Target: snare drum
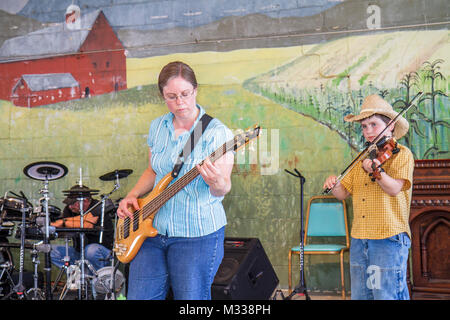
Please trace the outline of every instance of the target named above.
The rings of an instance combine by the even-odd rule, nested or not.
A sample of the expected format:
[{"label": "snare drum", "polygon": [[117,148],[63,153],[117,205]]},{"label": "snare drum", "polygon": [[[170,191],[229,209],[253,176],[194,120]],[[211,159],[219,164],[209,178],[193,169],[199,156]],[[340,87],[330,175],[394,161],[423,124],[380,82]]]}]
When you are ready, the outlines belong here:
[{"label": "snare drum", "polygon": [[[11,197],[0,198],[0,202],[1,216],[2,220],[17,221],[22,221],[22,210],[24,206],[22,199],[15,198]],[[25,206],[27,210],[26,219],[30,213],[29,209],[33,207],[28,201]]]}]

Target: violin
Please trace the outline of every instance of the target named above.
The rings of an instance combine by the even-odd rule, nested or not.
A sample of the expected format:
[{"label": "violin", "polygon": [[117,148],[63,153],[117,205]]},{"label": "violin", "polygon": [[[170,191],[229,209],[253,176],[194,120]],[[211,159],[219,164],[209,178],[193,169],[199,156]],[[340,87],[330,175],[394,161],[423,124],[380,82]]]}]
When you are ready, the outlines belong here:
[{"label": "violin", "polygon": [[377,166],[374,162],[372,165],[373,172],[368,175],[372,177],[371,180],[373,181],[381,179],[381,174],[384,170],[380,167],[395,154],[396,154],[401,150],[397,146],[397,141],[393,137],[389,137],[383,136],[380,140],[376,142],[376,148],[370,151],[368,158],[372,160],[377,160],[381,163]]}]

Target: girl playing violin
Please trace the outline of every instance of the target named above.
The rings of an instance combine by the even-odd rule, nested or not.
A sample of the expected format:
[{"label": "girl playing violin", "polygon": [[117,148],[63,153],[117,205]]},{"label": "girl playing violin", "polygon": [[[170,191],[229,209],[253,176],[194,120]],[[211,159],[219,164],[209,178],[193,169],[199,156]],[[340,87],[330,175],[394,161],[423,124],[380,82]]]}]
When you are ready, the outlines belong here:
[{"label": "girl playing violin", "polygon": [[[359,115],[347,115],[343,120],[361,123],[363,135],[367,142],[372,142],[384,130],[386,140],[395,144],[395,152],[390,152],[388,157],[383,154],[367,158],[361,161],[361,165],[356,164],[340,182],[334,175],[328,177],[325,182],[323,188],[329,188],[337,199],[342,200],[352,194],[353,204],[353,221],[351,233],[350,262],[351,290],[351,297],[356,300],[377,299],[385,300],[389,299],[402,300],[409,300],[409,294],[406,279],[407,263],[410,244],[410,236],[409,219],[414,163],[414,159],[410,150],[406,147],[397,143],[394,139],[399,139],[407,133],[409,125],[406,119],[400,116],[395,123],[388,124],[399,114],[393,110],[392,106],[378,95],[369,95],[363,102]],[[386,151],[386,147],[381,147],[379,153]]]}]

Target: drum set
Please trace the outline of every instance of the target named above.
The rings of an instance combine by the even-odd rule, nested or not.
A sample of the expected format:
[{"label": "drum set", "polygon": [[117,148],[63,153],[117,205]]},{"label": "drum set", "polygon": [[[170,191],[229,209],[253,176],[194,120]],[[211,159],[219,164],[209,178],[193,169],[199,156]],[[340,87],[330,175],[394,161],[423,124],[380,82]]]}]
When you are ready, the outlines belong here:
[{"label": "drum set", "polygon": [[[63,178],[68,172],[67,166],[54,162],[44,161],[30,164],[23,169],[24,174],[29,178],[42,181],[42,188],[38,191],[41,195],[38,205],[34,207],[22,191],[18,194],[11,191],[6,192],[0,199],[0,300],[52,300],[62,278],[66,274],[66,282],[59,294],[58,300],[67,299],[67,293],[71,290],[77,290],[79,300],[89,300],[101,295],[106,300],[114,300],[125,284],[125,279],[119,268],[119,262],[115,257],[112,249],[109,258],[111,264],[96,271],[85,257],[85,234],[90,233],[98,234],[100,244],[103,240],[103,235],[105,231],[104,226],[105,215],[111,215],[115,220],[117,205],[109,197],[120,188],[119,180],[126,177],[132,173],[131,169],[116,170],[98,177],[103,181],[115,181],[113,189],[109,193],[100,195],[100,200],[88,208],[83,208],[84,198],[98,194],[99,190],[90,189],[82,186],[82,174],[80,169],[79,188],[73,188],[62,192],[67,197],[76,198],[80,206],[80,228],[56,228],[50,225],[56,220],[62,218],[60,208],[49,204],[49,182]],[[66,251],[61,268],[52,286],[50,253],[52,249],[50,241],[64,238]],[[33,283],[31,288],[26,287],[24,281],[24,258],[25,250],[30,250],[33,269],[32,275]],[[84,215],[94,210],[97,206],[101,206],[100,227],[84,228]],[[80,259],[71,264],[68,252],[69,240],[79,236],[80,250]],[[18,271],[11,252],[12,248],[19,248],[19,264]],[[40,253],[45,256],[44,276],[38,271]],[[10,242],[15,230],[15,239],[20,239],[20,242]],[[113,223],[114,233],[116,223]]]}]

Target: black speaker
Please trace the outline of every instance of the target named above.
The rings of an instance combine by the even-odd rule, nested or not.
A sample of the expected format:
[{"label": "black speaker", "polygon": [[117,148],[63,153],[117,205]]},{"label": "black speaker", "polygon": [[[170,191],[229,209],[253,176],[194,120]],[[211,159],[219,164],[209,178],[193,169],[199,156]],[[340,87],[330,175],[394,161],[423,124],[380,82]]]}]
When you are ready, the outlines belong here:
[{"label": "black speaker", "polygon": [[270,298],[278,284],[279,280],[258,238],[225,238],[224,245],[224,257],[214,279],[211,291],[212,299],[215,300],[266,300]]}]

